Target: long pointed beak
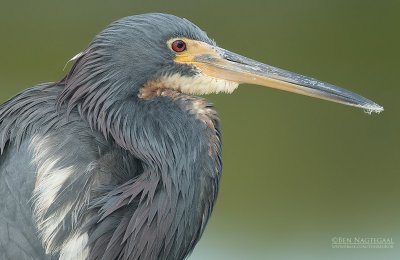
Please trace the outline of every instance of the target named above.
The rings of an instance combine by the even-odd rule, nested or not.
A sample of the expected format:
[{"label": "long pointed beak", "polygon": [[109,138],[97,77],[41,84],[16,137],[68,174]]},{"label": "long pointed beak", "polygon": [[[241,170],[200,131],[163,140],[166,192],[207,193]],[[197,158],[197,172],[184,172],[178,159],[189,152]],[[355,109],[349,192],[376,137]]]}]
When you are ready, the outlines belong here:
[{"label": "long pointed beak", "polygon": [[[368,113],[374,112],[378,113],[383,111],[383,107],[368,99],[357,94],[336,86],[308,77],[294,73],[268,65],[256,61],[215,46],[211,46],[203,43],[194,51],[192,48],[192,54],[189,62],[197,67],[204,73],[209,76],[239,83],[246,83],[259,85],[287,91],[340,103],[356,107],[362,108]],[[189,61],[187,54],[183,60]]]}]

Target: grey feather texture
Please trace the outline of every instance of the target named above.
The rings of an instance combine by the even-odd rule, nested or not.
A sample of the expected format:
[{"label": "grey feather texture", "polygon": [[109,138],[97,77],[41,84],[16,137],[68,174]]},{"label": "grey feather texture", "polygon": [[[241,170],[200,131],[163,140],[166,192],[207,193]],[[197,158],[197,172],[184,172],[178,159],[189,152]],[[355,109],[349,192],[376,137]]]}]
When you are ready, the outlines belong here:
[{"label": "grey feather texture", "polygon": [[[77,60],[66,77],[61,82],[38,85],[16,96],[0,106],[0,250],[0,259],[9,259],[13,255],[20,259],[183,259],[189,255],[200,238],[212,210],[218,191],[218,186],[222,168],[219,120],[211,105],[202,99],[175,92],[145,100],[138,97],[139,90],[147,82],[169,74],[196,75],[196,70],[189,66],[180,65],[173,62],[173,55],[166,45],[166,40],[179,36],[203,41],[215,45],[204,32],[187,20],[170,15],[158,14],[146,14],[124,18],[112,24],[97,36]],[[207,125],[193,108],[194,103],[203,105],[206,112]]]}]

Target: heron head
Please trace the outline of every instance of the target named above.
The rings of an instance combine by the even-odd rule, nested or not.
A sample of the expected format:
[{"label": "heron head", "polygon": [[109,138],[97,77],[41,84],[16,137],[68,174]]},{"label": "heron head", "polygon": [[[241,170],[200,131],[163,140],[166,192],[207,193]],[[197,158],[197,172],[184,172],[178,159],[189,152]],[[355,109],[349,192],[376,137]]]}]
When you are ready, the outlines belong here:
[{"label": "heron head", "polygon": [[99,91],[103,94],[111,94],[120,99],[130,95],[140,95],[141,91],[147,87],[170,89],[188,94],[197,95],[224,92],[231,93],[242,83],[255,84],[328,100],[365,109],[371,112],[379,112],[384,109],[375,103],[359,95],[324,82],[267,65],[220,48],[209,38],[205,32],[188,20],[167,14],[152,13],[123,18],[113,23],[97,36],[85,51],[79,56],[66,81],[66,89],[61,98],[76,101],[83,98],[87,101],[88,96],[94,98],[102,98],[103,95],[94,95],[92,91]]}]

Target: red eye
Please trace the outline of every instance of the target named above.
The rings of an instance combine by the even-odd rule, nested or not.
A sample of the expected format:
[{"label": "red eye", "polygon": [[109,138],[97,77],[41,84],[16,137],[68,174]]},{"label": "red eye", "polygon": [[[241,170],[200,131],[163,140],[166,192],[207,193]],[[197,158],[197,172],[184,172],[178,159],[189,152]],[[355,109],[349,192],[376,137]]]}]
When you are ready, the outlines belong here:
[{"label": "red eye", "polygon": [[184,41],[180,40],[177,40],[173,42],[171,46],[174,51],[177,52],[182,52],[186,50],[186,43]]}]

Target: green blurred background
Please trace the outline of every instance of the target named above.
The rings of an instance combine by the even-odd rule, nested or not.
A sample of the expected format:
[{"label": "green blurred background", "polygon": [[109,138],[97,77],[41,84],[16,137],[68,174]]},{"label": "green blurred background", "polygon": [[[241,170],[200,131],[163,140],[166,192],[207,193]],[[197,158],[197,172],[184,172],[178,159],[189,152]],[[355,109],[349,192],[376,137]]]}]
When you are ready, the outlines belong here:
[{"label": "green blurred background", "polygon": [[[299,0],[219,1],[147,1],[143,0],[129,1],[57,1],[51,0],[21,1],[1,0],[0,13],[0,102],[4,101],[24,89],[37,83],[58,80],[66,73],[63,68],[67,60],[86,47],[95,34],[112,21],[124,16],[148,12],[166,12],[187,18],[200,26],[224,48],[264,62],[342,86],[372,99],[386,108],[381,115],[367,115],[362,110],[261,87],[244,85],[231,95],[212,95],[207,97],[215,104],[222,120],[224,139],[224,173],[219,200],[205,234],[190,259],[399,259],[400,255],[400,94],[399,79],[400,1]],[[392,237],[395,243],[394,249],[331,249],[332,237],[356,237]]]}]

